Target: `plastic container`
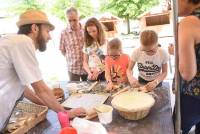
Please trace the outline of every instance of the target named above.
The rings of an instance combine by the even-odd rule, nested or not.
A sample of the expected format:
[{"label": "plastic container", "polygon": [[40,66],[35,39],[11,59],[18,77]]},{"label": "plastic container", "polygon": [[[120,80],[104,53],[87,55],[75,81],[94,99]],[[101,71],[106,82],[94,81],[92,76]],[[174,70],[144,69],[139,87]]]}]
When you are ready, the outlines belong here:
[{"label": "plastic container", "polygon": [[62,129],[60,133],[61,134],[78,134],[75,128],[70,127],[66,127]]},{"label": "plastic container", "polygon": [[72,127],[76,129],[78,133],[79,134],[108,134],[104,126],[100,123],[91,121],[84,119],[83,119],[76,117],[77,118],[73,119],[72,124],[71,122]]},{"label": "plastic container", "polygon": [[60,84],[57,80],[57,82],[55,82],[52,84],[52,88],[60,88]]},{"label": "plastic container", "polygon": [[57,116],[58,114],[58,119],[62,128],[69,127],[70,125],[69,116],[67,112],[58,112]]},{"label": "plastic container", "polygon": [[100,105],[96,107],[95,108],[97,112],[100,123],[104,124],[108,124],[112,122],[112,116],[113,108],[112,107],[108,105],[103,104],[101,105]]}]

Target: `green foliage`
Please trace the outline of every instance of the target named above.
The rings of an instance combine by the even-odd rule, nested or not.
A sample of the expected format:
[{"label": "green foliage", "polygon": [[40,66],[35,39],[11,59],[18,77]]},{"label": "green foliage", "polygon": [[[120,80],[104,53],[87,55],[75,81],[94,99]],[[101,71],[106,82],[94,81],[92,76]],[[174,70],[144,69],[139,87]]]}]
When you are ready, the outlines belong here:
[{"label": "green foliage", "polygon": [[118,16],[126,19],[127,21],[127,29],[128,35],[130,32],[130,19],[137,19],[138,16],[148,10],[153,6],[157,4],[159,4],[159,0],[103,0],[101,3],[101,11],[106,12],[104,11],[108,11]]},{"label": "green foliage", "polygon": [[60,19],[65,20],[65,13],[66,9],[73,6],[74,7],[78,9],[80,13],[80,17],[82,18],[88,16],[92,14],[94,10],[92,6],[91,0],[9,0],[14,2],[8,7],[10,8],[6,8],[7,11],[11,13],[19,15],[20,14],[25,11],[29,9],[35,9],[44,10],[53,14],[60,18]]},{"label": "green foliage", "polygon": [[126,18],[128,15],[130,19],[136,19],[137,17],[138,16],[143,13],[149,9],[153,6],[159,3],[159,0],[110,0],[106,1],[104,0],[103,4],[102,2],[102,6],[101,10],[104,11],[108,10],[117,15],[120,17]]},{"label": "green foliage", "polygon": [[18,14],[16,15],[20,14],[25,11],[31,9],[36,9],[43,10],[44,8],[44,4],[39,3],[39,0],[20,0],[15,2],[17,3],[15,4],[14,4],[7,9],[8,11],[13,13],[14,14]]},{"label": "green foliage", "polygon": [[83,18],[92,14],[94,9],[92,7],[91,1],[89,0],[72,0],[74,1],[70,0],[56,0],[54,4],[53,5],[51,10],[53,14],[54,14],[58,17],[63,20],[65,20],[65,13],[66,9],[73,6],[74,7],[78,9],[80,14],[80,17]]}]

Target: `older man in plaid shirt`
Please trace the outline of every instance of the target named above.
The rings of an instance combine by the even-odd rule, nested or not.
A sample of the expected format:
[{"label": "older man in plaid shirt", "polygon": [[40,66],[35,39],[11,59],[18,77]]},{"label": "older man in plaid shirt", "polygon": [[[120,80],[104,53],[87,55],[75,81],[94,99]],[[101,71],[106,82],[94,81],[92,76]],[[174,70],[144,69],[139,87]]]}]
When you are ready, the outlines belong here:
[{"label": "older man in plaid shirt", "polygon": [[62,53],[66,58],[68,70],[70,81],[80,81],[80,79],[84,81],[87,80],[87,76],[86,73],[83,68],[83,53],[82,51],[84,43],[84,32],[79,21],[78,10],[72,7],[68,9],[66,13],[67,17],[68,20],[70,25],[66,29],[62,31],[61,36],[60,45],[60,49]]}]

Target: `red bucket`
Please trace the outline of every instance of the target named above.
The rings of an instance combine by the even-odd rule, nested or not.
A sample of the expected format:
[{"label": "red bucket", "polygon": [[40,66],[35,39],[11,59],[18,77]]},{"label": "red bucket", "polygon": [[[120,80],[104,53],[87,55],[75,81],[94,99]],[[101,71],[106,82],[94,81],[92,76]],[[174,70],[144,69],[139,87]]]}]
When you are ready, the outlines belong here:
[{"label": "red bucket", "polygon": [[69,127],[65,127],[67,128],[63,128],[60,133],[61,134],[78,134],[75,128]]}]

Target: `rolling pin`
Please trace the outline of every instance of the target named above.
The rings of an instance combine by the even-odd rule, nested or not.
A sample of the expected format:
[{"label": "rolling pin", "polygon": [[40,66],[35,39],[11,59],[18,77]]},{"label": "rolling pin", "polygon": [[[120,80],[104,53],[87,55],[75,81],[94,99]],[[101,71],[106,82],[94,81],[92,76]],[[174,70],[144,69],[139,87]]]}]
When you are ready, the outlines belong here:
[{"label": "rolling pin", "polygon": [[87,113],[86,117],[83,118],[85,119],[89,119],[87,120],[95,118],[97,116],[97,112],[93,109],[87,109],[86,112]]},{"label": "rolling pin", "polygon": [[95,82],[89,87],[87,91],[91,91],[98,83],[98,81]]},{"label": "rolling pin", "polygon": [[129,91],[127,90],[131,87],[128,86],[124,88],[111,96],[113,98],[118,95],[126,91]]}]

